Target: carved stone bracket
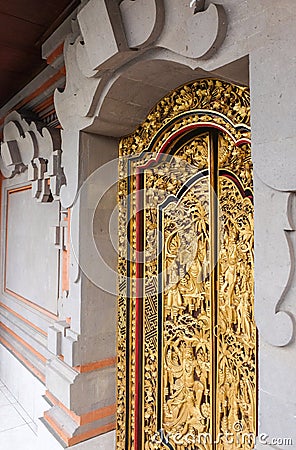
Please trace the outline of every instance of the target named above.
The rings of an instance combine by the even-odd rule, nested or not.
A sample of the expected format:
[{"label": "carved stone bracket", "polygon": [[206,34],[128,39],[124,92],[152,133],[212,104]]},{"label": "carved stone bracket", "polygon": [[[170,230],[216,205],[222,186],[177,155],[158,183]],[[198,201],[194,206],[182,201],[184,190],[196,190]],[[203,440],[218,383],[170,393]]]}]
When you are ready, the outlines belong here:
[{"label": "carved stone bracket", "polygon": [[[79,119],[78,123],[81,127],[89,124],[88,120],[82,118],[90,117],[94,114],[93,104],[106,94],[116,78],[115,72],[123,71],[126,65],[136,63],[145,52],[153,52],[163,49],[168,50],[182,57],[196,59],[208,57],[218,50],[226,36],[227,26],[227,20],[224,8],[220,5],[211,4],[206,10],[193,15],[189,5],[187,1],[171,0],[165,7],[164,0],[124,0],[119,4],[105,0],[90,0],[78,13],[77,22],[73,27],[73,35],[66,40],[64,53],[67,72],[67,80],[64,93],[56,92],[55,101],[59,118],[64,127],[68,125],[73,125],[73,118]],[[70,111],[68,107],[70,102],[74,108]],[[80,31],[77,37],[77,27]]]},{"label": "carved stone bracket", "polygon": [[20,173],[27,171],[28,181],[32,181],[32,195],[40,202],[47,202],[51,199],[58,200],[61,188],[65,183],[65,178],[63,170],[61,166],[61,149],[60,132],[55,129],[49,129],[45,127],[41,127],[34,122],[27,122],[18,112],[13,112],[7,116],[4,126],[3,135],[4,139],[1,145],[1,152],[0,165],[2,174],[6,178],[11,178]]}]

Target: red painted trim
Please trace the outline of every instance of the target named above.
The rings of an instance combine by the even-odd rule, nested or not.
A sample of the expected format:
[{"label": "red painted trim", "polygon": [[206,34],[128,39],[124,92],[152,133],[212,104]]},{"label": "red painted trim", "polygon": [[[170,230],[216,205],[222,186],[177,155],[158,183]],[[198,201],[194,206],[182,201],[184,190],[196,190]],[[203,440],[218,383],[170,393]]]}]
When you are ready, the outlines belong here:
[{"label": "red painted trim", "polygon": [[37,351],[29,344],[23,339],[17,335],[17,334],[4,324],[5,323],[0,322],[0,327],[2,328],[15,339],[21,344],[25,347],[41,361],[44,363],[46,363],[47,359],[41,354]]},{"label": "red painted trim", "polygon": [[101,369],[108,367],[113,367],[116,363],[116,357],[112,357],[106,359],[94,362],[88,364],[75,366],[73,367],[77,372],[82,373],[86,373]]},{"label": "red painted trim", "polygon": [[33,108],[33,111],[37,113],[41,113],[41,112],[49,107],[54,107],[54,95],[52,94],[51,96]]},{"label": "red painted trim", "polygon": [[220,125],[209,122],[202,122],[186,126],[178,130],[169,137],[165,142],[159,151],[156,157],[150,160],[144,165],[139,167],[138,169],[143,169],[147,168],[154,162],[158,162],[160,155],[164,153],[169,145],[179,136],[185,132],[192,130],[196,128],[212,128],[217,129],[222,132],[228,134],[232,139],[235,145],[239,146],[245,143],[251,144],[250,139],[246,138],[242,138],[236,141],[234,137],[227,129]]},{"label": "red painted trim", "polygon": [[64,72],[65,68],[63,66],[56,74],[51,77],[44,83],[31,94],[28,96],[26,98],[16,105],[14,109],[18,109],[31,101],[35,98],[37,97],[54,84],[64,76]]},{"label": "red painted trim", "polygon": [[0,302],[0,306],[5,309],[16,317],[18,318],[33,328],[37,331],[45,336],[47,336],[47,333],[42,329],[38,327],[34,324],[12,309],[6,305],[4,303]]},{"label": "red painted trim", "polygon": [[53,108],[45,114],[40,116],[43,118],[41,119],[45,119],[55,113],[55,108],[53,104]]},{"label": "red painted trim", "polygon": [[32,308],[40,312],[50,318],[56,320],[58,317],[58,315],[56,315],[41,307],[37,305],[33,302],[23,297],[11,290],[5,287],[4,292],[10,295],[28,305]]},{"label": "red painted trim", "polygon": [[[140,233],[136,233],[136,310],[135,315],[136,313],[135,322],[136,320],[135,343],[135,436],[134,440],[135,450],[138,450],[139,446],[139,429],[140,407],[140,391],[139,393],[140,385],[139,374],[141,361],[139,356],[140,350],[140,340],[141,332],[139,324],[140,318],[140,302],[143,301],[140,289],[141,289],[142,279],[142,273],[140,268],[139,259],[139,255],[142,249]],[[136,230],[141,230],[142,225],[141,214],[141,205],[138,194],[141,188],[140,177],[141,175],[139,170],[137,170],[136,175]]]},{"label": "red painted trim", "polygon": [[33,92],[13,107],[13,109],[7,112],[5,117],[0,118],[0,126],[4,123],[6,116],[13,111],[21,108],[40,95],[54,84],[61,79],[65,77],[66,73],[66,69],[63,65],[56,74],[51,77],[40,86]]},{"label": "red painted trim", "polygon": [[64,42],[62,42],[47,58],[46,60],[49,65],[54,61],[62,54],[63,54],[64,44]]}]

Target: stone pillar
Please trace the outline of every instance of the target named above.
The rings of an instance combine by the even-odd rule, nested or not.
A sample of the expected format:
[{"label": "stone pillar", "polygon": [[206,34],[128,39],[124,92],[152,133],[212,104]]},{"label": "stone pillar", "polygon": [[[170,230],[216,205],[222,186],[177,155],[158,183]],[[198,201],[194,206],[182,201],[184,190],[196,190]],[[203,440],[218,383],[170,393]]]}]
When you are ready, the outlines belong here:
[{"label": "stone pillar", "polygon": [[[295,96],[293,87],[296,82],[296,50],[290,44],[296,37],[294,22],[296,11],[295,4],[291,2],[276,2],[272,1],[263,9],[255,2],[249,2],[249,9],[255,33],[249,38],[250,56],[252,141],[255,187],[255,300],[256,320],[259,331],[260,342],[259,357],[259,435],[258,448],[269,448],[268,443],[274,448],[296,448],[296,429],[295,408],[296,398],[295,379],[296,375],[294,318],[296,313],[295,300],[296,287],[295,272],[295,226],[296,156],[295,152],[296,138],[296,110],[290,99]],[[260,443],[262,436],[267,442]]]},{"label": "stone pillar", "polygon": [[[44,415],[45,421],[57,434],[69,446],[114,429],[115,425],[116,323],[116,298],[114,290],[116,283],[116,267],[117,255],[110,242],[109,219],[116,205],[117,186],[111,187],[102,197],[98,205],[101,178],[106,173],[105,164],[117,158],[118,146],[117,140],[81,132],[79,139],[79,150],[78,165],[72,168],[79,174],[78,181],[81,191],[74,194],[74,201],[69,210],[70,217],[68,234],[71,241],[67,243],[70,263],[69,278],[69,290],[63,292],[59,314],[60,320],[52,326],[48,341],[49,348],[56,353],[56,357],[48,362],[46,372],[47,397],[52,406]],[[100,261],[97,254],[101,254],[109,268],[109,284],[100,285]]]}]

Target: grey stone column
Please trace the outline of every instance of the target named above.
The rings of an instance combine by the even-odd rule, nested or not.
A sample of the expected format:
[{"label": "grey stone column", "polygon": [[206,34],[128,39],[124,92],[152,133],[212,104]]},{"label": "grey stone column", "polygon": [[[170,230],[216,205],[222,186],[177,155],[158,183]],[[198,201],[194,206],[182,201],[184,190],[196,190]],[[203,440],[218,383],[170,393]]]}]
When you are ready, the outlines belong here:
[{"label": "grey stone column", "polygon": [[[79,138],[78,165],[73,157],[72,171],[76,171],[77,181],[68,186],[69,191],[74,185],[81,187],[75,192],[65,192],[67,199],[73,198],[71,209],[70,231],[71,241],[69,248],[70,258],[69,292],[65,292],[60,313],[60,320],[53,326],[49,335],[49,347],[56,350],[56,358],[48,362],[46,373],[47,396],[53,407],[45,413],[45,421],[69,446],[115,428],[116,320],[116,295],[115,297],[117,256],[110,239],[109,223],[116,204],[117,186],[111,186],[99,202],[100,182],[102,175],[106,173],[105,164],[114,159],[117,168],[118,141],[114,139],[81,132]],[[109,268],[110,283],[102,285],[100,275],[100,261],[98,255],[102,256]],[[70,143],[66,140],[64,144]]]},{"label": "grey stone column", "polygon": [[[294,328],[296,283],[295,276],[295,227],[296,155],[295,151],[296,137],[296,115],[294,87],[296,83],[296,50],[290,43],[296,39],[295,22],[295,9],[291,2],[283,2],[279,7],[272,3],[253,18],[257,31],[249,38],[250,52],[252,142],[255,182],[255,304],[256,320],[259,331],[259,437],[263,435],[272,448],[296,448],[296,421],[295,417],[296,399],[295,379],[296,375],[295,354],[295,332]],[[265,444],[258,445],[257,449],[268,448]]]}]

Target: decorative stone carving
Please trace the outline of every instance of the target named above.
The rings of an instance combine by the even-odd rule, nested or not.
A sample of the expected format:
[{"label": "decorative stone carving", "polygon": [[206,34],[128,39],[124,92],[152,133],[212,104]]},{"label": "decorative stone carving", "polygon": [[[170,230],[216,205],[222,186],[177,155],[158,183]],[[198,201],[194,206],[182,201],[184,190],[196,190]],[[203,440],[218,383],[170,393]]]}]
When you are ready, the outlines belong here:
[{"label": "decorative stone carving", "polygon": [[[118,119],[118,112],[123,121],[128,124],[134,121],[134,117],[140,120],[142,115],[140,98],[132,101],[132,117],[126,117],[126,105],[118,96],[114,98],[113,86],[121,78],[125,79],[125,75],[142,60],[146,64],[153,60],[162,59],[157,56],[161,51],[166,53],[166,57],[179,57],[186,68],[196,66],[198,58],[210,56],[221,45],[226,33],[227,23],[223,6],[211,4],[206,11],[193,14],[188,1],[182,0],[146,0],[112,2],[105,0],[91,0],[82,7],[77,16],[77,20],[73,25],[73,34],[65,40],[64,53],[66,69],[66,86],[64,92],[55,92],[55,106],[60,123],[67,132],[63,133],[63,146],[62,163],[68,183],[62,187],[61,200],[64,207],[70,207],[74,202],[79,184],[78,179],[79,168],[78,153],[72,148],[79,149],[79,131],[89,129],[98,119],[100,123],[97,132],[108,135],[109,125]],[[159,99],[165,92],[158,93],[151,82],[147,81]],[[120,135],[126,134],[126,123],[120,131]],[[103,105],[110,113],[102,113]]]},{"label": "decorative stone carving", "polygon": [[27,171],[28,177],[28,181],[32,181],[32,194],[39,202],[47,202],[53,199],[55,200],[59,198],[60,190],[61,186],[65,184],[65,178],[63,170],[61,166],[61,151],[60,132],[55,129],[48,129],[37,124],[26,120],[18,112],[13,112],[7,116],[4,126],[3,135],[3,141],[1,144],[1,150],[0,165],[2,174],[5,178],[9,178],[13,177],[19,173]]},{"label": "decorative stone carving", "polygon": [[[100,78],[87,77],[80,69],[76,50],[82,38],[77,36],[73,44],[73,36],[69,36],[66,40],[64,46],[64,52],[65,64],[67,69],[66,86],[63,92],[56,91],[54,98],[55,105],[58,118],[64,129],[71,130],[82,129],[91,124],[92,120],[89,116],[92,104],[93,104],[96,92],[98,90],[101,80]],[[83,63],[87,68],[90,65],[84,53]]]},{"label": "decorative stone carving", "polygon": [[172,0],[164,7],[163,0],[158,1],[152,0],[147,1],[141,0],[134,1],[124,0],[119,6],[114,2],[108,2],[104,0],[91,0],[82,8],[77,17],[81,35],[75,44],[77,61],[80,71],[87,77],[101,77],[108,71],[117,70],[129,61],[138,58],[140,54],[130,50],[159,49],[167,49],[177,54],[194,59],[209,56],[219,48],[225,38],[227,27],[227,21],[224,9],[221,5],[210,4],[206,11],[202,11],[193,15],[188,3],[184,1]]}]

